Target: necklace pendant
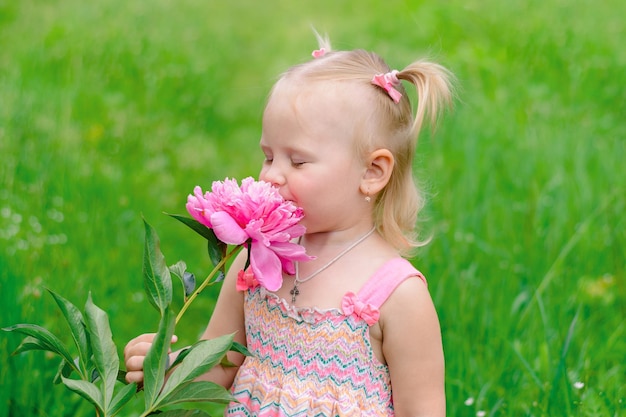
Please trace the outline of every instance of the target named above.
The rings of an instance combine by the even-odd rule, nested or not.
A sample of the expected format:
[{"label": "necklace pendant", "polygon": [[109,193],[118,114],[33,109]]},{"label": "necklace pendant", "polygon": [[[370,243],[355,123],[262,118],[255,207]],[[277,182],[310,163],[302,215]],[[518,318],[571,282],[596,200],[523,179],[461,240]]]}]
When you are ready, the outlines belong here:
[{"label": "necklace pendant", "polygon": [[296,298],[299,294],[300,293],[298,287],[297,288],[297,283],[295,283],[294,286],[290,292],[291,296],[292,294],[292,300],[291,298],[292,303],[295,303],[296,299]]}]

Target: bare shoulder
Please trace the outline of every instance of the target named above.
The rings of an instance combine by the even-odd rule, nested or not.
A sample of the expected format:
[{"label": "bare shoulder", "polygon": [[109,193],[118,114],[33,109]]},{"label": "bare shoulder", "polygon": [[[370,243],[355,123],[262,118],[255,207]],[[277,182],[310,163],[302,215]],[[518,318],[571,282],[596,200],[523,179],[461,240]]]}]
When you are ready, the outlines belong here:
[{"label": "bare shoulder", "polygon": [[[382,313],[388,312],[392,314],[385,314],[391,317],[404,316],[410,316],[409,312],[424,313],[434,309],[434,307],[427,283],[423,279],[416,275],[405,279],[391,294],[386,302],[382,306]],[[400,314],[393,314],[394,313],[402,313]]]},{"label": "bare shoulder", "polygon": [[436,334],[438,337],[440,332],[438,317],[428,287],[424,281],[417,276],[408,278],[401,283],[392,293],[386,301],[381,307],[380,325],[384,336],[383,340],[388,339],[392,336],[401,338],[408,337],[414,332],[421,334]]}]

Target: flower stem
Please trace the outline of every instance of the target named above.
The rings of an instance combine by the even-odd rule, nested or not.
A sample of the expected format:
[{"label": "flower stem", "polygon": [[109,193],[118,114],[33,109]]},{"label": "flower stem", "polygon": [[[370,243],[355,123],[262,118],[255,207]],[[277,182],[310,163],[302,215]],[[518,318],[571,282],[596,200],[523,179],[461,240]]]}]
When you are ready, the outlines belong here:
[{"label": "flower stem", "polygon": [[225,264],[228,260],[239,252],[243,247],[243,245],[238,245],[231,249],[213,269],[198,288],[193,292],[185,302],[182,307],[175,320],[175,324],[178,324],[184,313],[185,313],[189,306],[199,293],[203,291],[206,287],[215,283],[210,281],[215,275]]}]

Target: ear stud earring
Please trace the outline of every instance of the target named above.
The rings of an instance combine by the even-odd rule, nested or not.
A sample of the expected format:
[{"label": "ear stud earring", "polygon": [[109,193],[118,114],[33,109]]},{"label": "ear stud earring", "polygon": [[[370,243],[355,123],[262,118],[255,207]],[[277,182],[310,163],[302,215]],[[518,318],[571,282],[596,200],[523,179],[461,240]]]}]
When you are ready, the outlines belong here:
[{"label": "ear stud earring", "polygon": [[365,196],[365,201],[368,203],[372,202],[371,201],[371,197],[368,195]]}]

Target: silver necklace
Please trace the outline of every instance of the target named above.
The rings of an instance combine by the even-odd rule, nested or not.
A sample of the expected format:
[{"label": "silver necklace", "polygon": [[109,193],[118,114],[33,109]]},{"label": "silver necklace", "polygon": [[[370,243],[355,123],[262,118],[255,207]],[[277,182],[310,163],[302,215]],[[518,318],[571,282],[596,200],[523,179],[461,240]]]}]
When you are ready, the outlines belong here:
[{"label": "silver necklace", "polygon": [[320,268],[315,271],[306,277],[301,279],[299,276],[299,263],[295,261],[295,274],[294,285],[290,293],[292,296],[291,302],[295,304],[296,298],[300,293],[298,286],[303,283],[308,281],[316,276],[329,267],[354,248],[366,239],[375,231],[375,227],[374,227],[354,242],[349,246],[328,262]]}]

